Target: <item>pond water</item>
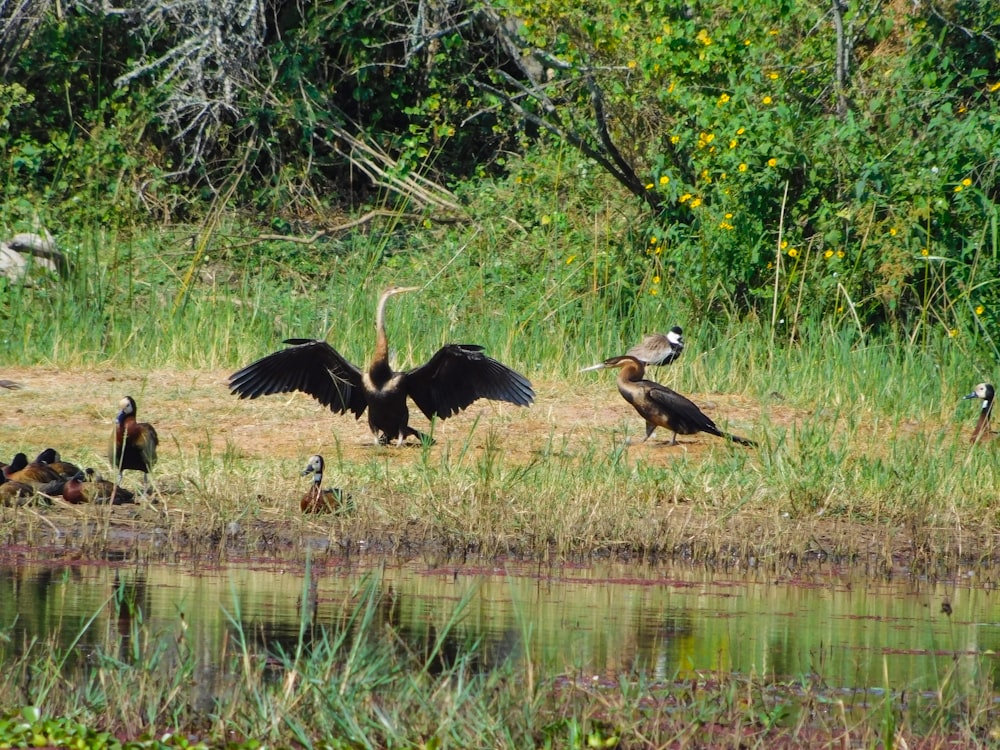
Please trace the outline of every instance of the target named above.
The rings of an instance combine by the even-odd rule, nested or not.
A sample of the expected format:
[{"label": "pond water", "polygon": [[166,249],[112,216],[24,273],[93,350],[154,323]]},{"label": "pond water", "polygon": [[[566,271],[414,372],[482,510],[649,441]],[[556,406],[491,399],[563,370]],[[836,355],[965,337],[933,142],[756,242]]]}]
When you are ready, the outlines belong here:
[{"label": "pond water", "polygon": [[[806,579],[776,581],[763,574],[738,575],[681,567],[607,565],[530,567],[522,564],[434,568],[416,563],[371,565],[324,560],[309,566],[280,562],[250,562],[219,567],[196,561],[167,564],[38,562],[0,563],[0,656],[12,659],[40,640],[77,653],[127,651],[136,617],[158,638],[185,638],[208,668],[215,667],[238,625],[257,646],[292,648],[303,623],[309,633],[339,623],[356,604],[363,580],[380,589],[378,617],[415,648],[428,648],[443,631],[454,648],[478,640],[484,668],[508,659],[530,659],[547,673],[611,681],[623,674],[643,676],[652,681],[670,681],[720,673],[739,673],[776,681],[817,680],[829,690],[888,689],[895,691],[934,691],[944,679],[976,689],[997,684],[1000,643],[1000,604],[996,592],[972,585],[879,582],[836,571],[815,571]],[[459,620],[447,631],[459,607]],[[135,606],[117,606],[124,599]]]}]

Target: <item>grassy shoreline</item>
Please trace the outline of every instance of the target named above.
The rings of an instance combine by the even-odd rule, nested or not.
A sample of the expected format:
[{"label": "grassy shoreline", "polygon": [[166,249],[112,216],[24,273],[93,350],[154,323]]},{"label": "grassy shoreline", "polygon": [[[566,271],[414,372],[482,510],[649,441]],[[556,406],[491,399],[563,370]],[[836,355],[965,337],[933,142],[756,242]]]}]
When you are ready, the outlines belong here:
[{"label": "grassy shoreline", "polygon": [[[611,377],[535,379],[539,400],[530,410],[485,403],[432,427],[438,446],[374,447],[364,421],[333,415],[302,394],[240,402],[226,392],[224,370],[155,370],[140,372],[106,369],[67,372],[45,368],[11,368],[3,374],[26,384],[25,390],[4,394],[7,415],[0,424],[0,456],[55,446],[67,460],[105,470],[104,449],[116,401],[127,392],[137,399],[140,418],[152,421],[161,433],[161,460],[156,472],[158,503],[122,508],[55,507],[0,510],[0,526],[7,540],[42,542],[55,531],[95,520],[133,530],[137,546],[150,528],[165,528],[173,544],[253,549],[272,539],[293,556],[302,539],[315,538],[386,554],[525,558],[611,556],[640,560],[680,560],[709,563],[780,565],[812,557],[842,564],[856,561],[882,574],[891,570],[943,574],[967,566],[993,566],[998,556],[997,515],[992,507],[999,472],[988,445],[970,446],[966,440],[976,409],[965,415],[927,407],[919,417],[889,414],[881,402],[811,406],[773,397],[703,393],[690,394],[718,421],[762,441],[759,450],[749,450],[706,435],[693,436],[670,448],[661,434],[644,444],[625,445],[625,438],[641,439],[643,424],[617,393]],[[297,503],[307,484],[299,475],[306,458],[317,451],[327,458],[327,484],[351,492],[358,510],[350,516],[301,517]]]}]

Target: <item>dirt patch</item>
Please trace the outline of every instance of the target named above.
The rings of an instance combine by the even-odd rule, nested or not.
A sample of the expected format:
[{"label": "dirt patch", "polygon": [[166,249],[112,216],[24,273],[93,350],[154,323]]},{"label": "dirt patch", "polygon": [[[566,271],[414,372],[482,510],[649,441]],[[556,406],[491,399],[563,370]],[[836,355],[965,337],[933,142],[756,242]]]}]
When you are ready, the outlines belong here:
[{"label": "dirt patch", "polygon": [[[5,369],[0,376],[23,384],[22,390],[0,392],[0,461],[21,450],[32,457],[46,447],[55,447],[65,460],[108,472],[107,445],[119,398],[130,394],[137,402],[139,420],[154,423],[162,441],[155,477],[168,502],[110,509],[60,505],[47,509],[8,509],[4,514],[7,543],[54,544],[61,550],[92,557],[141,544],[174,555],[178,549],[211,556],[231,539],[253,539],[240,554],[294,555],[308,545],[335,552],[351,550],[440,560],[499,554],[609,556],[649,560],[649,549],[628,543],[628,528],[610,517],[593,526],[596,541],[569,539],[573,552],[520,522],[517,514],[489,517],[496,543],[488,549],[475,541],[476,531],[452,522],[465,512],[448,498],[390,497],[382,487],[374,491],[380,507],[358,502],[358,514],[349,520],[303,517],[296,503],[307,483],[299,474],[310,454],[319,453],[343,466],[378,464],[389,481],[408,472],[417,477],[426,453],[419,447],[376,447],[365,420],[331,413],[305,394],[276,395],[247,402],[228,394],[227,370],[65,370],[37,367]],[[444,450],[474,458],[501,447],[504,466],[530,465],[545,456],[593,446],[602,461],[629,436],[633,441],[622,459],[643,470],[719,454],[723,442],[711,435],[682,436],[678,446],[665,445],[671,436],[661,429],[645,444],[643,421],[617,393],[612,373],[599,373],[585,382],[534,381],[538,401],[529,409],[483,401],[434,427],[436,461]],[[908,567],[916,547],[932,548],[932,541],[914,542],[914,534],[816,516],[789,518],[768,508],[729,510],[673,504],[668,497],[630,512],[648,529],[678,529],[684,543],[664,548],[679,558],[724,565],[751,564],[763,537],[788,538],[788,549],[767,561],[781,576],[807,560],[855,561],[877,575]],[[723,428],[754,439],[765,408],[768,429],[787,427],[809,416],[777,399],[765,404],[732,394],[689,394]],[[215,502],[232,479],[221,467],[248,474],[265,465],[268,472],[244,480],[239,491],[254,495],[229,499],[236,511],[220,512]],[[414,407],[411,424],[424,431],[428,423]],[[126,474],[125,486],[137,490],[140,477]],[[644,479],[644,492],[655,492],[655,476]],[[442,539],[441,526],[459,530]],[[243,504],[254,508],[240,516]],[[966,537],[966,548],[979,548]]]},{"label": "dirt patch", "polygon": [[[0,460],[9,461],[14,452],[23,451],[32,457],[46,447],[55,447],[65,460],[106,467],[107,441],[120,397],[130,394],[137,402],[139,420],[154,423],[161,440],[160,472],[180,470],[171,463],[171,443],[190,445],[208,440],[216,451],[235,446],[246,456],[286,460],[296,465],[312,454],[341,450],[346,460],[368,460],[376,449],[365,418],[333,414],[302,393],[279,395],[244,401],[231,396],[225,383],[230,371],[180,370],[135,371],[65,371],[52,368],[6,368],[1,376],[24,385],[21,390],[0,392]],[[666,446],[671,435],[661,428],[648,443],[640,443],[645,429],[641,419],[616,391],[612,373],[587,386],[535,380],[536,403],[528,409],[481,400],[462,413],[436,424],[434,435],[441,443],[469,441],[472,450],[482,450],[492,430],[503,440],[505,460],[527,461],[548,443],[605,437],[610,441],[631,437],[630,453],[637,459],[668,461],[679,456],[702,453],[720,439],[704,434],[680,437],[678,446]],[[716,422],[735,432],[752,437],[760,407],[737,395],[690,395]],[[770,405],[768,411],[771,425],[789,424],[803,413],[788,407]],[[419,450],[403,449],[393,453],[394,465],[419,460]],[[428,422],[413,406],[410,421],[417,429],[427,430]]]}]

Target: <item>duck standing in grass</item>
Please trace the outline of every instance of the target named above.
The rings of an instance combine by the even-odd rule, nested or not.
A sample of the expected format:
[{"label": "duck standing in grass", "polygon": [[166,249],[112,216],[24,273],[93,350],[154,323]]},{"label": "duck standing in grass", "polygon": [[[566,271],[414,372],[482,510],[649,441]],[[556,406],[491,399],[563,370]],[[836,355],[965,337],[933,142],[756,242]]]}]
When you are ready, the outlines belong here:
[{"label": "duck standing in grass", "polygon": [[535,395],[529,381],[523,376],[484,354],[481,345],[448,344],[437,351],[426,364],[401,372],[394,372],[389,365],[389,348],[384,324],[386,303],[390,297],[418,288],[392,286],[382,294],[377,304],[375,353],[367,370],[363,371],[351,363],[325,341],[306,339],[286,339],[290,347],[261,358],[233,374],[229,380],[231,392],[241,398],[253,399],[263,395],[299,391],[308,394],[335,413],[352,412],[358,419],[367,409],[369,426],[379,445],[394,441],[401,446],[409,436],[428,444],[434,441],[409,425],[408,397],[427,418],[445,419],[459,412],[481,398],[504,401],[521,406],[532,404]]},{"label": "duck standing in grass", "polygon": [[632,355],[609,358],[600,364],[585,368],[584,371],[608,368],[619,368],[617,381],[619,392],[646,421],[646,435],[643,441],[648,440],[658,426],[672,430],[673,435],[669,445],[676,445],[677,434],[688,435],[703,432],[727,439],[739,444],[754,447],[757,443],[748,439],[724,432],[690,400],[673,390],[656,382],[644,379],[645,365]]},{"label": "duck standing in grass", "polygon": [[344,491],[338,488],[322,488],[323,476],[325,465],[323,457],[319,455],[314,455],[309,458],[304,470],[300,473],[303,477],[312,474],[312,481],[309,488],[300,501],[300,510],[305,513],[313,513],[326,512],[343,513],[353,511],[353,502],[350,495],[345,495]]},{"label": "duck standing in grass", "polygon": [[138,422],[136,418],[136,404],[132,396],[124,396],[119,403],[120,411],[115,420],[108,448],[108,460],[118,473],[118,481],[120,485],[125,470],[132,470],[144,472],[143,486],[148,489],[150,472],[157,459],[158,436],[155,429],[151,424]]},{"label": "duck standing in grass", "polygon": [[963,399],[981,399],[982,403],[979,415],[970,440],[973,444],[993,439],[996,435],[990,429],[990,418],[995,395],[994,386],[988,383],[979,383],[972,392],[963,397]]}]

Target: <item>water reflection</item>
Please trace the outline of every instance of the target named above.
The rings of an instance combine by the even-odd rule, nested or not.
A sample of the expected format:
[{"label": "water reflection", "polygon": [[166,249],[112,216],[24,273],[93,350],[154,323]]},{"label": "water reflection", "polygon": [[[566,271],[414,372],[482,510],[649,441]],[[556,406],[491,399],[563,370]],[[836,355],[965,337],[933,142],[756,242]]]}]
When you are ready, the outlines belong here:
[{"label": "water reflection", "polygon": [[[780,680],[812,679],[832,688],[880,687],[907,691],[936,689],[946,677],[970,686],[998,682],[993,652],[1000,651],[1000,606],[991,592],[969,587],[888,584],[836,576],[787,583],[718,577],[700,570],[608,566],[537,568],[516,567],[426,569],[417,564],[368,568],[313,565],[310,570],[279,563],[208,569],[203,565],[33,563],[0,567],[0,655],[7,661],[49,642],[79,658],[101,653],[130,664],[147,656],[142,649],[159,648],[167,660],[171,649],[191,649],[199,669],[212,674],[243,638],[254,651],[294,653],[301,639],[306,648],[316,637],[349,629],[361,599],[361,578],[374,575],[379,589],[370,637],[392,638],[439,669],[448,666],[477,643],[475,668],[488,669],[509,659],[530,661],[545,673],[613,679],[624,673],[665,681],[726,671]],[[954,611],[950,618],[940,611],[946,598]]]}]

